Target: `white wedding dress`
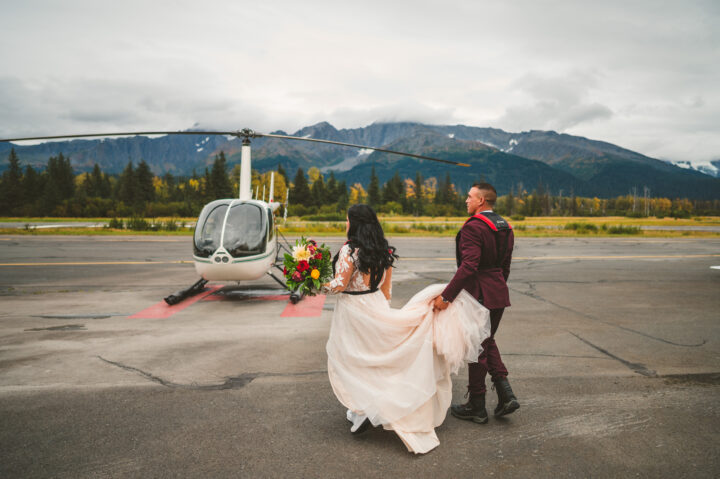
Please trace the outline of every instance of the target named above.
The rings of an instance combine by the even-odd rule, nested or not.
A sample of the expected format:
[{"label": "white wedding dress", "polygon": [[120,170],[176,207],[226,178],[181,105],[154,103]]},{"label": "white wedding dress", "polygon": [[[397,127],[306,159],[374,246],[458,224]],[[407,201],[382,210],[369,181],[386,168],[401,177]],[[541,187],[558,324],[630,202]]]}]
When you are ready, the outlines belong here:
[{"label": "white wedding dress", "polygon": [[[444,421],[452,396],[451,373],[456,373],[463,363],[476,361],[482,349],[480,345],[490,334],[489,311],[463,290],[445,311],[434,313],[431,301],[444,290],[445,285],[437,284],[429,286],[418,293],[401,309],[394,309],[389,306],[392,268],[385,272],[378,291],[360,295],[340,294],[333,316],[327,347],[329,380],[339,401],[348,408],[347,417],[353,424],[353,431],[367,418],[373,424],[395,432],[412,453],[426,453],[440,445],[434,429]],[[336,267],[336,275],[325,290],[331,293],[369,291],[369,277],[356,270],[357,250],[351,256],[349,245],[344,245],[340,252]]]}]

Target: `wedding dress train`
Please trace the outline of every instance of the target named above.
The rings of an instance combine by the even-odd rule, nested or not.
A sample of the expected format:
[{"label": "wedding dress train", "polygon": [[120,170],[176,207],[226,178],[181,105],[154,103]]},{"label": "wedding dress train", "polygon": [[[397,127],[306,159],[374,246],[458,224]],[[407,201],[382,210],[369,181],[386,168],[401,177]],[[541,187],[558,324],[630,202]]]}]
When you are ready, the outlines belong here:
[{"label": "wedding dress train", "polygon": [[[435,284],[420,291],[401,309],[390,308],[388,298],[390,276],[387,272],[379,289],[373,293],[359,295],[341,294],[334,312],[327,347],[329,378],[335,395],[348,410],[348,418],[356,429],[366,417],[374,425],[395,431],[411,453],[425,453],[440,445],[434,429],[444,421],[452,396],[451,373],[456,373],[463,363],[477,361],[482,342],[490,335],[489,311],[463,290],[445,311],[433,312],[431,300],[443,291],[445,285]],[[365,276],[356,271],[350,249],[345,245],[338,261],[336,278],[330,283],[331,291],[363,291],[368,289]]]}]

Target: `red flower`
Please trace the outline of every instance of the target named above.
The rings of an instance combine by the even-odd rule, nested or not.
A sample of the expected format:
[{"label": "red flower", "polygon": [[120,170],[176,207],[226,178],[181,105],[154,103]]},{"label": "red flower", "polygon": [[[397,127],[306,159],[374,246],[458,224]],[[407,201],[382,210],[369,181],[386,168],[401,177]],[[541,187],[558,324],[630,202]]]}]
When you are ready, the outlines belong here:
[{"label": "red flower", "polygon": [[300,260],[296,268],[298,270],[297,271],[301,272],[306,271],[310,267],[307,261],[305,260]]},{"label": "red flower", "polygon": [[287,276],[288,272],[286,267],[284,267],[283,270],[283,274]]},{"label": "red flower", "polygon": [[320,260],[324,257],[323,256],[321,252],[320,252],[315,255],[315,259]]}]

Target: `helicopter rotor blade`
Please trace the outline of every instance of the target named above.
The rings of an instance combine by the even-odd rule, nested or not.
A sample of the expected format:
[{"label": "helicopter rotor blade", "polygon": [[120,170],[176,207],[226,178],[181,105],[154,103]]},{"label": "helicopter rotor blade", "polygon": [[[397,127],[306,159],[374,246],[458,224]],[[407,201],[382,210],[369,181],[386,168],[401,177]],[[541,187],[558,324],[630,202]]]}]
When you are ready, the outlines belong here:
[{"label": "helicopter rotor blade", "polygon": [[246,139],[253,138],[271,138],[314,142],[355,148],[360,149],[369,149],[375,151],[444,163],[459,166],[470,167],[470,164],[441,159],[420,155],[381,148],[329,140],[274,134],[258,133],[248,129],[237,131],[154,131],[134,132],[63,135],[6,139],[0,139],[0,142],[7,142],[85,138],[121,136],[156,135],[224,135],[233,136]]},{"label": "helicopter rotor blade", "polygon": [[256,137],[265,137],[283,139],[298,140],[307,141],[351,147],[361,149],[371,149],[375,151],[399,155],[445,163],[459,166],[470,167],[468,163],[457,162],[420,155],[402,152],[386,149],[348,143],[326,140],[310,138],[297,137],[285,135],[269,134],[255,133]]},{"label": "helicopter rotor blade", "polygon": [[238,132],[226,132],[194,131],[146,131],[144,132],[103,133],[85,134],[65,135],[34,137],[17,138],[9,139],[0,139],[1,142],[31,141],[36,140],[70,139],[82,138],[101,137],[124,136],[157,135],[228,135],[237,136]]}]

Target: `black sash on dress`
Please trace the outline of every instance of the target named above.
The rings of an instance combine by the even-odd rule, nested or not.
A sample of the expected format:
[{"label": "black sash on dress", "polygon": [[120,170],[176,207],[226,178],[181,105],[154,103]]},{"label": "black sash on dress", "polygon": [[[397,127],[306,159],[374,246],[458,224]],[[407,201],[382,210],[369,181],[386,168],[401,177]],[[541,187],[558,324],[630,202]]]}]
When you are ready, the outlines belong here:
[{"label": "black sash on dress", "polygon": [[380,289],[377,288],[364,291],[342,291],[343,294],[355,295],[359,295],[370,294],[378,291]]}]

